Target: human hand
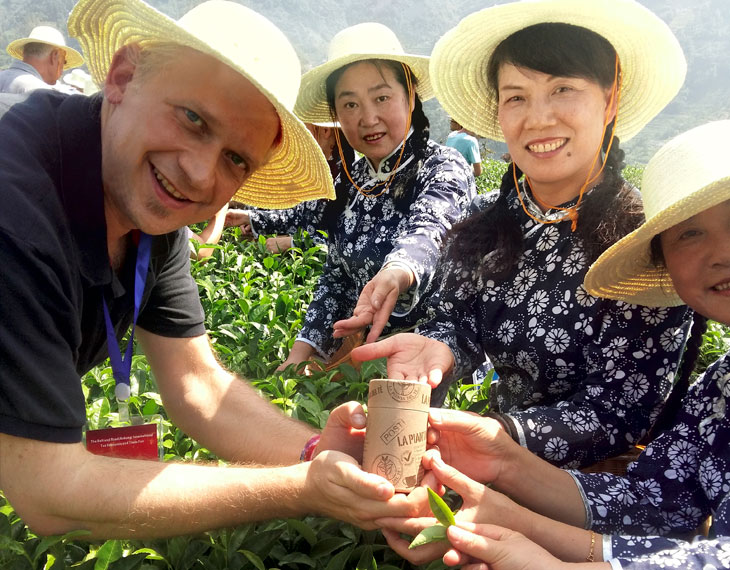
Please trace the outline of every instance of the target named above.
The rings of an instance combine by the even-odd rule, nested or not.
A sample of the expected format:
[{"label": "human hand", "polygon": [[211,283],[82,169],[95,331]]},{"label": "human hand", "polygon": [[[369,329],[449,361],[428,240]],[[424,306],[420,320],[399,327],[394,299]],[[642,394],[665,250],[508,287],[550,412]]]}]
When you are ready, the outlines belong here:
[{"label": "human hand", "polygon": [[292,247],[292,240],[291,236],[285,235],[278,236],[274,236],[266,239],[265,246],[266,250],[270,253],[280,253],[289,249]]},{"label": "human hand", "polygon": [[415,380],[428,383],[433,388],[439,385],[444,375],[453,367],[454,357],[447,345],[441,342],[413,333],[400,333],[375,343],[366,344],[354,349],[351,354],[353,360],[360,362],[384,357],[388,358],[387,367],[388,377],[394,379]]},{"label": "human hand", "polygon": [[360,403],[353,401],[341,405],[333,409],[322,432],[321,438],[316,448],[314,456],[326,450],[336,450],[351,456],[359,463],[362,463],[366,421],[366,417],[363,407]]},{"label": "human hand", "polygon": [[[430,475],[435,477],[438,486],[442,485],[451,488],[462,497],[463,505],[455,515],[457,522],[499,522],[518,529],[528,529],[533,520],[527,511],[505,496],[469,478],[441,460],[436,450],[430,450],[431,455],[427,466],[431,468]],[[408,519],[389,518],[376,520],[376,524],[384,528],[383,533],[392,549],[413,564],[424,564],[443,556],[449,546],[441,542],[430,543],[414,548],[410,548],[410,540],[401,538],[401,534],[416,536],[426,528],[436,524],[436,519],[425,515],[425,510],[422,501],[413,501],[419,516]]]},{"label": "human hand", "polygon": [[[276,371],[279,372],[283,371],[291,365],[295,365],[294,369],[299,374],[308,375],[310,372],[309,365],[306,366],[302,365],[306,362],[311,360],[315,354],[315,349],[308,343],[301,341],[295,341],[286,360],[282,364],[277,367]],[[318,369],[323,370],[321,366]]]},{"label": "human hand", "polygon": [[543,570],[566,570],[569,565],[554,556],[537,544],[519,533],[499,526],[464,522],[458,522],[448,528],[447,534],[451,547],[443,557],[443,562],[449,566],[461,565],[461,570],[524,570],[530,568],[539,568]]},{"label": "human hand", "polygon": [[411,283],[412,275],[408,272],[399,268],[393,268],[379,271],[362,289],[352,317],[335,322],[333,326],[333,336],[337,338],[349,336],[370,325],[370,329],[365,342],[373,342],[379,338],[393,311],[400,293],[408,289]]},{"label": "human hand", "polygon": [[361,528],[368,530],[377,528],[375,521],[380,518],[391,516],[398,517],[410,517],[414,508],[403,493],[396,494],[392,484],[380,476],[363,471],[355,460],[348,455],[335,451],[328,450],[320,453],[309,464],[302,496],[308,511],[351,523]]},{"label": "human hand", "polygon": [[[495,483],[507,464],[514,460],[519,446],[504,430],[498,420],[463,411],[433,408],[429,412],[429,426],[428,441],[429,445],[437,445],[441,456],[444,461],[469,477],[478,481]],[[429,470],[431,454],[426,453],[424,465]]]},{"label": "human hand", "polygon": [[248,212],[244,210],[236,209],[228,209],[225,215],[225,219],[224,224],[226,227],[233,226],[250,226],[250,217]]}]

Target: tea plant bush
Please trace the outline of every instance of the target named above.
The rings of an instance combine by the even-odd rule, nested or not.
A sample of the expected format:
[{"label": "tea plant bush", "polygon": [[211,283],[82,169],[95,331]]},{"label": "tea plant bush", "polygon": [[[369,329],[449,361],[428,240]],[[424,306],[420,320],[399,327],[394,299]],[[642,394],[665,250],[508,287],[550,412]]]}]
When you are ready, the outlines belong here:
[{"label": "tea plant bush", "polygon": [[[276,255],[267,254],[262,241],[243,241],[237,228],[227,229],[212,258],[206,263],[194,262],[192,270],[199,289],[212,344],[224,365],[251,381],[260,392],[289,415],[322,428],[332,408],[351,399],[365,401],[368,379],[386,374],[384,362],[365,363],[359,372],[349,365],[303,378],[273,373],[292,344],[326,255],[325,250],[303,235],[304,247]],[[4,570],[48,569],[119,570],[148,569],[192,570],[215,569],[314,569],[331,570],[361,568],[400,569],[412,567],[389,549],[379,532],[363,530],[321,517],[308,517],[303,520],[277,520],[166,540],[85,542],[81,532],[61,537],[40,538],[32,534],[0,494],[0,567]],[[216,456],[169,423],[145,356],[137,349],[132,361],[130,413],[161,416],[164,460],[219,461]],[[118,420],[112,372],[108,362],[88,372],[82,380],[90,429],[114,425]],[[452,391],[454,406],[465,407],[486,395],[486,386],[463,386]],[[333,383],[332,377],[339,372],[344,379]],[[440,562],[423,568],[443,568]]]},{"label": "tea plant bush", "polygon": [[[380,361],[364,364],[360,372],[345,364],[330,372],[319,372],[305,378],[275,373],[275,368],[284,360],[303,317],[325,257],[325,250],[302,235],[303,247],[275,255],[267,254],[263,241],[243,241],[237,228],[228,228],[210,260],[193,263],[192,269],[206,314],[206,324],[214,349],[225,366],[251,381],[259,391],[287,414],[318,427],[324,426],[330,412],[337,404],[353,399],[365,402],[368,379],[385,375],[385,364]],[[322,517],[268,521],[196,535],[149,541],[111,540],[99,543],[84,541],[83,531],[59,537],[35,537],[0,494],[0,567],[4,570],[135,570],[294,569],[335,570],[346,569],[389,570],[414,568],[391,551],[378,531],[366,531]],[[160,416],[165,461],[219,461],[216,456],[169,423],[145,356],[138,351],[133,356],[131,413]],[[112,426],[118,421],[112,370],[107,363],[90,371],[82,378],[89,428]],[[466,384],[452,387],[447,402],[449,407],[479,411],[488,395],[489,380],[480,385]],[[730,348],[730,332],[722,326],[712,322],[703,345],[700,367],[705,366]],[[485,161],[483,173],[477,180],[481,192],[498,188],[507,164],[499,161]],[[443,569],[443,564],[436,562],[418,568],[425,570]],[[336,373],[343,377],[337,382],[330,381]]]}]

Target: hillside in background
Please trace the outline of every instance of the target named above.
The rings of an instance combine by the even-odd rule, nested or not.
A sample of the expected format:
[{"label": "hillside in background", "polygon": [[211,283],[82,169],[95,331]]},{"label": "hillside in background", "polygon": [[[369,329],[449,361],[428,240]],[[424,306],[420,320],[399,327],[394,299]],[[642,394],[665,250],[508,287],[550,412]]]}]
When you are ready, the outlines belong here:
[{"label": "hillside in background", "polygon": [[[643,4],[659,15],[676,34],[686,54],[689,68],[686,83],[674,101],[636,137],[624,145],[630,163],[645,163],[663,142],[685,130],[708,121],[730,117],[730,0],[642,0]],[[335,32],[347,26],[364,21],[377,21],[386,24],[396,32],[408,52],[427,55],[439,37],[467,14],[498,2],[467,0],[238,0],[268,17],[286,33],[299,53],[304,71],[324,61],[328,42]],[[13,39],[26,36],[33,26],[43,23],[52,24],[65,31],[65,20],[75,1],[71,0],[0,0],[0,46],[5,46]],[[432,122],[433,139],[444,140],[448,130],[448,119],[436,101],[431,101],[424,106]],[[151,4],[172,17],[179,17],[199,1],[195,0],[152,0]],[[0,68],[8,65],[11,59],[3,50],[0,54]],[[487,146],[498,151],[501,147],[488,141]],[[79,47],[72,39],[70,45]]]}]

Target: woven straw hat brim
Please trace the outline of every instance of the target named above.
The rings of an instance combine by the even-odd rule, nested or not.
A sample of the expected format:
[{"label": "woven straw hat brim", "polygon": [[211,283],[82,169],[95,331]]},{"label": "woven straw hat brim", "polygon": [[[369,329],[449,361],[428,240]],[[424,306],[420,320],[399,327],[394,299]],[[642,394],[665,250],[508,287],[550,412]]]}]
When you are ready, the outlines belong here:
[{"label": "woven straw hat brim", "polygon": [[698,127],[679,136],[662,147],[646,167],[642,188],[647,221],[636,230],[620,240],[604,252],[588,271],[583,285],[591,295],[652,307],[680,305],[684,303],[676,292],[666,269],[656,267],[651,263],[650,243],[654,236],[703,211],[730,199],[730,163],[727,159],[724,144],[730,136],[730,121],[720,121]]},{"label": "woven straw hat brim", "polygon": [[668,26],[650,11],[633,0],[524,0],[488,8],[467,16],[437,42],[431,55],[430,76],[437,98],[447,113],[464,127],[482,136],[495,140],[504,141],[497,117],[497,95],[487,84],[486,72],[489,60],[498,45],[513,33],[530,26],[542,23],[564,23],[584,27],[602,36],[610,42],[619,55],[623,76],[621,100],[615,134],[625,141],[634,136],[673,99],[683,84],[686,73],[686,61],[680,45]]},{"label": "woven straw hat brim", "polygon": [[58,44],[57,43],[30,38],[22,38],[11,42],[6,49],[7,53],[16,59],[23,60],[23,50],[24,46],[30,43],[42,43],[56,47],[64,50],[66,54],[66,62],[63,69],[66,70],[79,67],[84,64],[84,57],[76,50],[67,46]]},{"label": "woven straw hat brim", "polygon": [[[73,9],[68,21],[69,35],[78,39],[86,56],[88,67],[97,85],[103,85],[114,54],[121,47],[130,43],[137,43],[143,48],[151,43],[168,42],[191,48],[218,59],[249,80],[274,106],[280,118],[282,131],[281,141],[266,164],[256,170],[236,192],[232,199],[257,207],[268,208],[288,208],[302,201],[323,198],[334,199],[334,191],[330,170],[322,153],[315,140],[304,124],[291,112],[296,96],[296,89],[288,101],[282,101],[259,81],[255,76],[213,46],[218,46],[215,37],[201,39],[171,19],[140,0],[80,0]],[[217,28],[225,28],[226,21],[221,21]],[[295,73],[290,69],[281,72]],[[300,71],[295,72],[298,81]],[[276,54],[267,56],[273,58]]]},{"label": "woven straw hat brim", "polygon": [[326,81],[330,74],[340,68],[355,62],[373,59],[390,60],[404,63],[409,66],[413,74],[417,79],[416,91],[421,101],[425,101],[434,97],[434,92],[429,75],[429,57],[405,54],[361,53],[355,53],[349,55],[338,57],[312,69],[303,75],[298,99],[295,108],[295,113],[303,120],[307,122],[321,122],[332,121],[332,116],[326,99]]}]

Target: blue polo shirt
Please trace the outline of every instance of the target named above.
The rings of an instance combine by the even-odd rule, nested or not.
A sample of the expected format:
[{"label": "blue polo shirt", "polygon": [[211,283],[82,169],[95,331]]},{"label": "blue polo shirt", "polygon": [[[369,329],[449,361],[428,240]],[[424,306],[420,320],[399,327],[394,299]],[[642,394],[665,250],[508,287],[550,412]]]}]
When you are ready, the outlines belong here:
[{"label": "blue polo shirt", "polygon": [[[135,246],[130,238],[125,264],[117,274],[111,269],[107,249],[101,173],[101,96],[66,95],[50,90],[37,90],[26,97],[0,94],[0,269],[0,433],[53,442],[80,442],[86,415],[80,376],[108,357],[101,295],[105,294],[118,340],[130,326],[133,313]],[[153,238],[149,270],[137,325],[150,332],[169,337],[194,337],[205,333],[204,318],[195,283],[190,274],[188,240],[183,229]]]}]

